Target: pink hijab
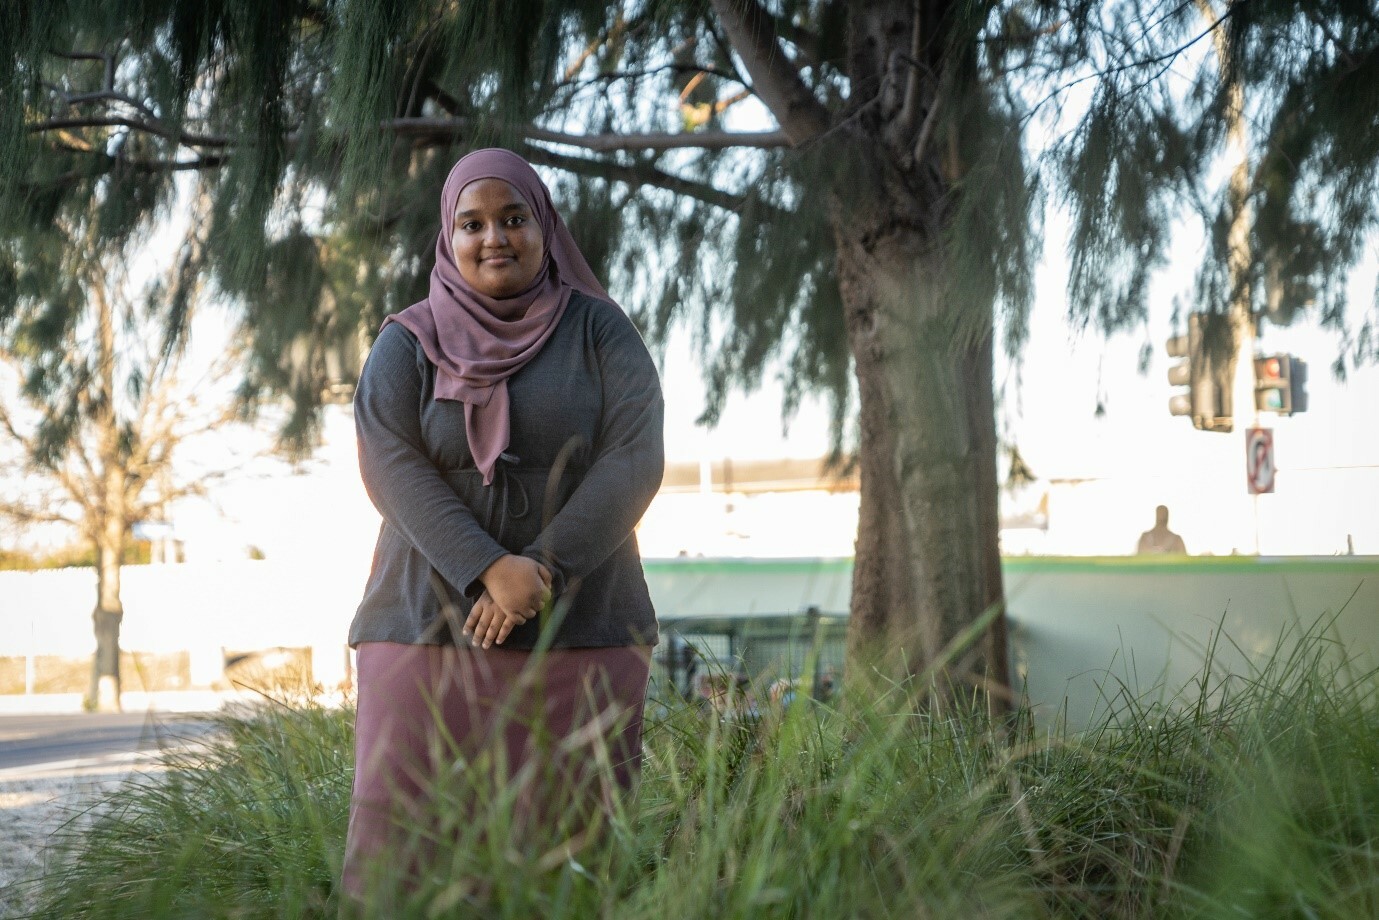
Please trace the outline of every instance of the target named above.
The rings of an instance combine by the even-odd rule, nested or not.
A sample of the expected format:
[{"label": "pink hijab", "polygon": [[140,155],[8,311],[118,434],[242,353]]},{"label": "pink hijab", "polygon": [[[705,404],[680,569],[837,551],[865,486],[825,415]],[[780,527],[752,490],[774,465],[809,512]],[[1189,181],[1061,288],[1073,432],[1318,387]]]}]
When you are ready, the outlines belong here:
[{"label": "pink hijab", "polygon": [[[412,332],[437,370],[434,398],[464,402],[468,445],[486,484],[492,484],[495,465],[511,440],[507,379],[534,358],[554,331],[574,290],[612,302],[610,297],[593,273],[556,210],[547,187],[524,158],[506,149],[490,148],[471,152],[456,163],[443,186],[440,229],[428,298],[386,318],[383,325],[396,321]],[[477,292],[463,279],[456,264],[451,243],[458,200],[465,185],[484,178],[502,178],[516,188],[532,210],[543,234],[542,263],[531,286],[511,298],[495,299]]]}]

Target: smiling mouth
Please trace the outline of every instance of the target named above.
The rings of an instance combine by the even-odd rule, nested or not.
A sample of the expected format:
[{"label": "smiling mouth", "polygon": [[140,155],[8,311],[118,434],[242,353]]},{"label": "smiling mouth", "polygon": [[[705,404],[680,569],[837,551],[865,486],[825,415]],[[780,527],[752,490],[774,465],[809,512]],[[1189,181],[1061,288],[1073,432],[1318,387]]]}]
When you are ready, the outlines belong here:
[{"label": "smiling mouth", "polygon": [[484,257],[480,260],[483,264],[505,263],[516,261],[515,256],[503,255],[497,255]]}]

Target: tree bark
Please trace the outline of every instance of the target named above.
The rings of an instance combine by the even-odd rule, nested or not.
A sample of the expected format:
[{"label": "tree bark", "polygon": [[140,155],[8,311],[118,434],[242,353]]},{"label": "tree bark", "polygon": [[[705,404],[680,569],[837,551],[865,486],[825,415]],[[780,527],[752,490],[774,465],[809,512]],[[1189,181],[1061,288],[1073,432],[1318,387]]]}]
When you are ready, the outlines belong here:
[{"label": "tree bark", "polygon": [[[847,199],[836,195],[833,209],[838,273],[861,404],[859,459],[862,495],[849,629],[849,669],[888,681],[922,681],[916,689],[941,702],[968,698],[997,712],[1007,709],[1009,679],[999,550],[993,381],[993,304],[967,302],[953,292],[949,268],[951,250],[942,233],[942,203],[886,160],[882,141],[861,136],[848,142],[852,149],[877,151],[860,164],[864,175]],[[973,636],[972,626],[989,613],[989,625]]]}]

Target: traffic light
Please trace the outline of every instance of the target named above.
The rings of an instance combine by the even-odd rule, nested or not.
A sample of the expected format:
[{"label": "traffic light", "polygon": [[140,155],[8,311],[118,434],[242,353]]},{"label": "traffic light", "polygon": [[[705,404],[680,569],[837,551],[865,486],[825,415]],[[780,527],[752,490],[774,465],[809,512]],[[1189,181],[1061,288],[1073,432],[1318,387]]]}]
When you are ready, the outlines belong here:
[{"label": "traffic light", "polygon": [[1195,427],[1201,430],[1229,432],[1232,427],[1231,396],[1228,375],[1217,373],[1216,362],[1205,345],[1206,324],[1213,321],[1226,321],[1225,317],[1210,316],[1200,313],[1190,313],[1188,319],[1188,334],[1171,337],[1166,343],[1169,356],[1183,359],[1168,368],[1168,382],[1174,386],[1186,387],[1185,391],[1170,396],[1169,407],[1171,415],[1190,416]]},{"label": "traffic light", "polygon": [[1271,411],[1283,415],[1291,415],[1292,407],[1290,355],[1274,355],[1254,359],[1255,379],[1255,394],[1256,408],[1260,411]]},{"label": "traffic light", "polygon": [[1269,411],[1285,416],[1305,411],[1307,407],[1306,380],[1306,362],[1287,354],[1270,355],[1254,359],[1256,408],[1260,411]]},{"label": "traffic light", "polygon": [[1307,365],[1305,361],[1294,356],[1291,360],[1290,374],[1292,414],[1297,414],[1308,410],[1308,396],[1306,388],[1307,380]]}]

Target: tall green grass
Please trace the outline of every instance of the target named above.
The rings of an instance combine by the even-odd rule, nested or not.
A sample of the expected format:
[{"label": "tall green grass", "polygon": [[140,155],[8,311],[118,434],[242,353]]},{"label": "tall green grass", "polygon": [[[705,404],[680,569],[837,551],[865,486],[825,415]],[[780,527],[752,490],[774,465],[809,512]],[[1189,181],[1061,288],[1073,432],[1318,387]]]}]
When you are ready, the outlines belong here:
[{"label": "tall green grass", "polygon": [[[966,917],[1379,917],[1379,711],[1374,674],[1353,674],[1327,639],[1312,636],[1248,677],[1218,677],[1208,661],[1196,686],[1173,700],[1149,703],[1127,692],[1114,697],[1099,725],[1080,733],[1036,728],[1026,713],[994,722],[977,710],[939,708],[900,692],[834,709],[806,700],[753,720],[727,720],[686,703],[648,722],[642,789],[597,835],[573,835],[554,824],[547,839],[513,841],[510,800],[463,777],[436,791],[439,810],[452,815],[430,877],[406,892],[381,884],[373,916],[611,918]],[[111,797],[44,881],[39,917],[333,917],[339,908],[337,888],[351,777],[350,713],[279,704],[223,723],[223,732],[198,755],[171,755],[166,773],[143,777]]]}]

